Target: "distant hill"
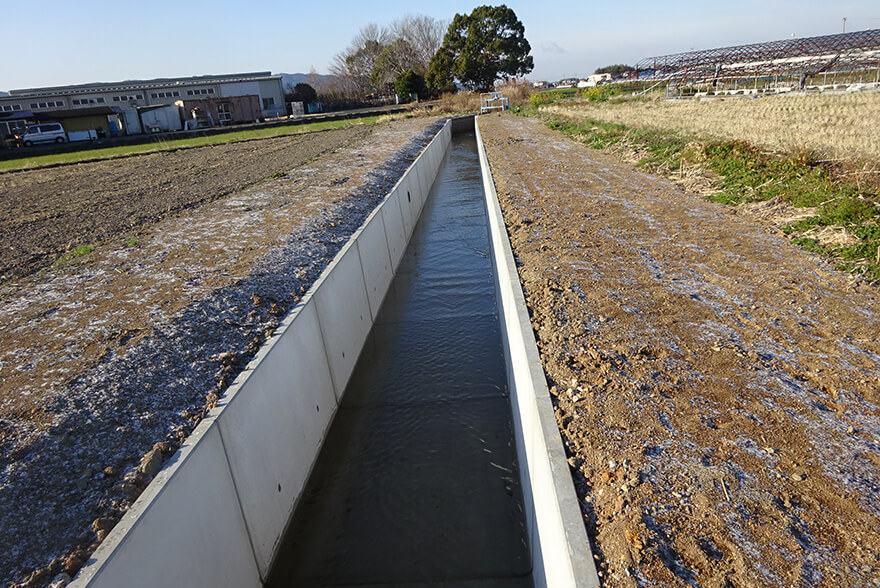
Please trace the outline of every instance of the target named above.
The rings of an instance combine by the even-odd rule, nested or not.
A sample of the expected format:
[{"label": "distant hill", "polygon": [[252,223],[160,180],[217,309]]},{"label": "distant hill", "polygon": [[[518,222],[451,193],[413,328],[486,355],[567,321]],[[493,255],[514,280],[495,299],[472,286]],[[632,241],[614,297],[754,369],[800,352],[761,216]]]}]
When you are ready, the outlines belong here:
[{"label": "distant hill", "polygon": [[[294,86],[298,83],[309,83],[310,74],[298,73],[291,74],[285,73],[279,73],[282,77],[282,85],[286,91],[289,86]],[[332,79],[335,76],[323,74],[315,74],[318,84],[322,84]]]}]

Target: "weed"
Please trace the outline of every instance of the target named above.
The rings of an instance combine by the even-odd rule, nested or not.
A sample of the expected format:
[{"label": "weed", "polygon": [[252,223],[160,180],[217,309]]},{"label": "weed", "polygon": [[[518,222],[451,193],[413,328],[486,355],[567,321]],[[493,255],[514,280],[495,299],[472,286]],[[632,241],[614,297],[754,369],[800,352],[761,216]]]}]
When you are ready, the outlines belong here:
[{"label": "weed", "polygon": [[125,243],[126,247],[132,248],[135,247],[139,246],[139,242],[137,238],[133,236],[131,236],[126,239]]},{"label": "weed", "polygon": [[[781,154],[770,153],[742,140],[707,140],[660,129],[632,128],[620,124],[541,113],[546,125],[594,148],[605,150],[619,144],[638,157],[637,165],[650,171],[671,175],[686,166],[704,168],[714,172],[714,191],[708,199],[730,205],[775,199],[795,207],[816,208],[816,214],[789,224],[781,229],[800,247],[833,260],[842,268],[872,280],[880,278],[880,207],[865,195],[877,186],[866,186],[861,176],[850,180],[831,164],[819,160],[816,154],[803,147]],[[860,241],[853,245],[854,236]]]},{"label": "weed", "polygon": [[95,246],[88,244],[79,244],[66,252],[52,263],[52,269],[58,269],[67,265],[75,259],[89,254],[95,250]]}]

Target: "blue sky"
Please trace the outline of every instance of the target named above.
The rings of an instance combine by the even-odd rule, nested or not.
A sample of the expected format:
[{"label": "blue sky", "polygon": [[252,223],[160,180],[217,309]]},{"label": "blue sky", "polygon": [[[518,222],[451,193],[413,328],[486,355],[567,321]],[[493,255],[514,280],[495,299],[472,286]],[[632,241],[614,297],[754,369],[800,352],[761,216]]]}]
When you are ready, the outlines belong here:
[{"label": "blue sky", "polygon": [[[385,24],[408,12],[449,20],[456,12],[467,13],[480,3],[455,0],[435,2],[389,0],[379,3],[348,0],[233,2],[225,0],[153,0],[146,2],[44,0],[38,3],[16,2],[4,9],[4,35],[0,65],[0,90],[104,81],[270,70],[275,73],[326,72],[333,55],[345,47],[360,27],[368,23]],[[530,80],[589,75],[595,68],[613,63],[633,63],[648,56],[786,38],[794,34],[801,37],[838,33],[846,16],[848,31],[880,28],[880,5],[874,0],[856,0],[833,3],[826,0],[652,1],[646,0],[508,1],[525,26],[535,64]]]}]

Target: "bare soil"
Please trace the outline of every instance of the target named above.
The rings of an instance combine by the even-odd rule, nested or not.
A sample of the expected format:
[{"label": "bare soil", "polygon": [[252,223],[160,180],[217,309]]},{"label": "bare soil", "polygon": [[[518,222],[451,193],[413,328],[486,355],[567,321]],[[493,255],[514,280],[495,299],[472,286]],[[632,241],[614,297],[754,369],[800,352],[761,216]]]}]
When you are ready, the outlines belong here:
[{"label": "bare soil", "polygon": [[[71,578],[178,446],[212,406],[316,278],[439,129],[437,119],[395,120],[382,125],[145,156],[0,176],[4,192],[18,194],[4,211],[5,229],[24,240],[30,227],[14,221],[28,206],[23,201],[54,202],[63,213],[36,223],[50,244],[56,235],[80,231],[100,247],[59,267],[7,281],[0,289],[0,583],[45,587],[54,577]],[[31,266],[11,252],[4,266],[25,271]],[[128,227],[138,225],[137,245],[124,243]],[[64,185],[65,197],[54,195]]]},{"label": "bare soil", "polygon": [[123,242],[127,237],[136,238],[141,229],[171,214],[221,197],[276,174],[281,174],[321,154],[364,139],[372,130],[367,126],[352,127],[276,138],[162,152],[127,158],[0,174],[0,242],[3,246],[0,256],[0,284],[49,265],[70,247],[77,244],[98,244],[116,238]]},{"label": "bare soil", "polygon": [[528,118],[492,115],[479,118],[481,126],[571,468],[601,578],[607,586],[815,586],[880,585],[880,325],[877,290],[832,269],[820,259],[799,249],[752,215],[684,192],[670,181],[649,176],[607,154],[588,149]]}]

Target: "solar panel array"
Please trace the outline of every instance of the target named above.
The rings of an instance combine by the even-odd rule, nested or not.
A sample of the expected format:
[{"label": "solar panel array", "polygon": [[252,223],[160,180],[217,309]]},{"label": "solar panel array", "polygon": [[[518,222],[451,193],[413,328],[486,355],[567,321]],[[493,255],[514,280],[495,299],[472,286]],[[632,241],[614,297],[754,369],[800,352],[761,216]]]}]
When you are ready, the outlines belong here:
[{"label": "solar panel array", "polygon": [[794,38],[763,43],[689,52],[648,58],[639,61],[636,66],[639,78],[645,80],[686,80],[698,83],[704,83],[724,79],[766,76],[795,75],[806,76],[829,72],[876,68],[880,67],[880,29],[805,38]]}]

